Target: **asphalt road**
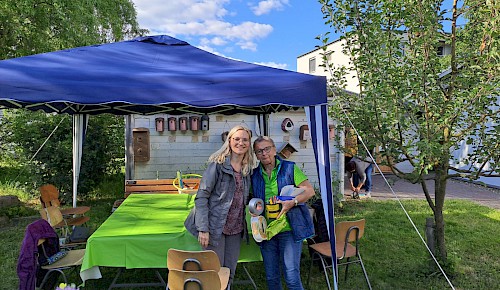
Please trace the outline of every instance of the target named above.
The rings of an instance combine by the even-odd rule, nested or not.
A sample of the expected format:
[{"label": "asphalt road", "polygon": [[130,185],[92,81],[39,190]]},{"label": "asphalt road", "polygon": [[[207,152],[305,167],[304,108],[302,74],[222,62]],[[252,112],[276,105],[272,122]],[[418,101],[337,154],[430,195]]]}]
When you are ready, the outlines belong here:
[{"label": "asphalt road", "polygon": [[[486,187],[468,182],[458,180],[450,179],[447,184],[446,193],[446,199],[467,199],[475,202],[495,209],[500,210],[500,189]],[[396,199],[396,198],[392,191],[396,194],[399,199],[425,199],[424,193],[420,184],[413,184],[398,178],[391,174],[386,174],[384,175],[391,187],[385,181],[381,174],[374,174],[372,180],[373,178],[372,198],[379,199]],[[345,187],[344,193],[346,198],[351,198],[351,192],[347,178],[346,178],[344,183]],[[427,185],[432,198],[434,196],[434,184],[428,180]]]}]

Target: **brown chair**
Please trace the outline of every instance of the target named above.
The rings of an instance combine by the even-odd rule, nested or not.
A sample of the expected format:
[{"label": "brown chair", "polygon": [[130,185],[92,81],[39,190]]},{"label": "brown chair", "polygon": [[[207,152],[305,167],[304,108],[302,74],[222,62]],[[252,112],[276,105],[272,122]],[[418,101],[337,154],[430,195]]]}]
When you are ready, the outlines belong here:
[{"label": "brown chair", "polygon": [[[60,207],[59,195],[59,191],[54,185],[50,184],[45,184],[39,188],[41,195],[40,200],[41,198],[42,207],[44,208],[52,206]],[[85,206],[78,206],[80,207],[68,208],[60,209],[63,216],[76,215],[82,215],[89,211],[91,207]]]},{"label": "brown chair", "polygon": [[[66,270],[71,270],[76,271],[79,265],[81,266],[85,252],[85,249],[81,249],[75,250],[66,251],[66,255],[55,262],[51,264],[39,267],[42,269],[47,271],[44,276],[40,285],[40,289],[44,289],[43,288],[49,277],[52,272],[58,272],[63,276],[64,283],[68,283],[66,276],[64,272]],[[42,249],[41,254],[48,258],[44,247],[45,239],[39,239],[38,244]]]},{"label": "brown chair", "polygon": [[[345,280],[347,280],[348,268],[349,265],[355,263],[359,263],[361,267],[369,289],[373,289],[372,288],[359,251],[359,239],[364,235],[365,219],[355,221],[349,221],[339,222],[335,227],[337,262],[337,266],[346,266],[345,273]],[[330,241],[308,245],[312,251],[311,260],[311,265],[307,282],[308,286],[314,261],[320,260],[324,272],[328,288],[331,289],[328,269],[332,270],[333,263],[331,263],[332,254],[331,250]],[[355,260],[351,260],[351,258],[355,258]]]},{"label": "brown chair", "polygon": [[91,218],[87,216],[81,216],[73,218],[64,218],[61,212],[58,207],[54,206],[50,206],[39,210],[41,218],[49,222],[50,225],[55,229],[60,229],[63,237],[69,237],[71,231],[71,227],[76,226],[80,226],[86,223]]},{"label": "brown chair", "polygon": [[175,290],[179,289],[183,289],[184,285],[192,288],[191,284],[198,284],[195,282],[191,283],[187,283],[190,278],[197,278],[194,276],[190,276],[192,272],[208,272],[212,271],[217,277],[217,283],[213,282],[213,275],[208,273],[204,274],[192,274],[195,275],[199,275],[198,279],[208,279],[209,284],[204,283],[203,289],[225,289],[228,284],[230,273],[230,269],[226,267],[221,267],[219,259],[216,253],[210,250],[198,251],[185,251],[171,248],[168,252],[167,257],[167,268],[169,269],[167,289]]}]

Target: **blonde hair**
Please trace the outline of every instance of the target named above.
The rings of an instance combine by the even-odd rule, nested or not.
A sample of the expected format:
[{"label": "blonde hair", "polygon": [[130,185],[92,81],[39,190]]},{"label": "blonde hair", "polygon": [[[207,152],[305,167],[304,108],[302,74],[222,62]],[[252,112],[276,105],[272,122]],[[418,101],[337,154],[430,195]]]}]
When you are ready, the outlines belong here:
[{"label": "blonde hair", "polygon": [[[230,145],[230,140],[235,133],[243,129],[248,135],[251,139],[251,130],[241,125],[237,125],[230,130],[225,141],[219,150],[215,152],[209,157],[208,161],[217,163],[222,164],[225,162],[226,157],[230,156],[232,152]],[[242,174],[245,176],[251,173],[252,169],[254,168],[256,164],[255,159],[255,155],[253,151],[253,147],[249,144],[249,149],[245,154],[242,161]],[[249,140],[250,143],[252,142]]]}]

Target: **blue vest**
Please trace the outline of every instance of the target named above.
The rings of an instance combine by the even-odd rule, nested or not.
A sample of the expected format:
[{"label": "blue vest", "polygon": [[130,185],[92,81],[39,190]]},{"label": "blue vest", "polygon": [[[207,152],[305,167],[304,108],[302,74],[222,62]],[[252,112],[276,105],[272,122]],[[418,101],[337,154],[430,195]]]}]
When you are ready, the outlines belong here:
[{"label": "blue vest", "polygon": [[[275,157],[280,161],[278,168],[278,173],[277,177],[278,189],[278,194],[284,186],[289,185],[294,185],[294,162],[286,161],[282,159],[278,156]],[[252,183],[253,197],[259,198],[265,201],[265,183],[260,164],[253,172],[252,177]]]},{"label": "blue vest", "polygon": [[[287,218],[291,228],[293,237],[296,242],[299,242],[314,235],[314,228],[308,207],[304,204],[299,204],[299,205],[290,209],[287,213]],[[294,178],[294,167],[295,163],[281,159],[278,155],[276,157],[280,162],[277,169],[278,173],[277,172],[278,194],[285,185],[295,185]],[[260,164],[253,172],[252,177],[252,187],[253,197],[262,199],[264,201],[266,200],[265,195],[265,183]]]}]

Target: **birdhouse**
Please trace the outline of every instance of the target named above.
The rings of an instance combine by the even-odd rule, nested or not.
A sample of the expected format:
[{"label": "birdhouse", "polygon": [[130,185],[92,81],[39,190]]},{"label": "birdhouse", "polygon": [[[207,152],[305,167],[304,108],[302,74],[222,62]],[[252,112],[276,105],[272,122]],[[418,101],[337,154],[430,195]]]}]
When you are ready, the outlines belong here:
[{"label": "birdhouse", "polygon": [[201,118],[201,130],[206,131],[210,130],[209,129],[209,116],[205,114]]},{"label": "birdhouse", "polygon": [[177,129],[177,121],[176,117],[169,117],[168,120],[168,130],[171,131],[176,131]]},{"label": "birdhouse", "polygon": [[278,155],[279,153],[283,158],[288,159],[291,155],[292,153],[297,152],[299,151],[293,147],[290,143],[287,142],[283,144],[278,151]]},{"label": "birdhouse", "polygon": [[179,130],[182,131],[187,131],[188,129],[188,118],[186,117],[180,117],[179,120]]},{"label": "birdhouse", "polygon": [[159,117],[161,118],[155,118],[155,123],[156,131],[159,132],[163,132],[164,130],[164,118]]},{"label": "birdhouse", "polygon": [[282,130],[285,132],[291,132],[293,130],[294,126],[294,125],[291,119],[289,118],[285,118],[282,123],[281,126]]},{"label": "birdhouse", "polygon": [[150,145],[149,130],[146,128],[134,128],[132,133],[133,135],[133,139],[134,161],[137,162],[145,162],[150,160],[150,149],[149,151]]},{"label": "birdhouse", "polygon": [[192,116],[189,118],[190,126],[190,130],[192,131],[196,131],[200,130],[200,117],[198,116]]},{"label": "birdhouse", "polygon": [[301,127],[300,125],[299,138],[302,141],[306,141],[311,139],[310,131],[309,130],[308,125],[302,125]]}]

